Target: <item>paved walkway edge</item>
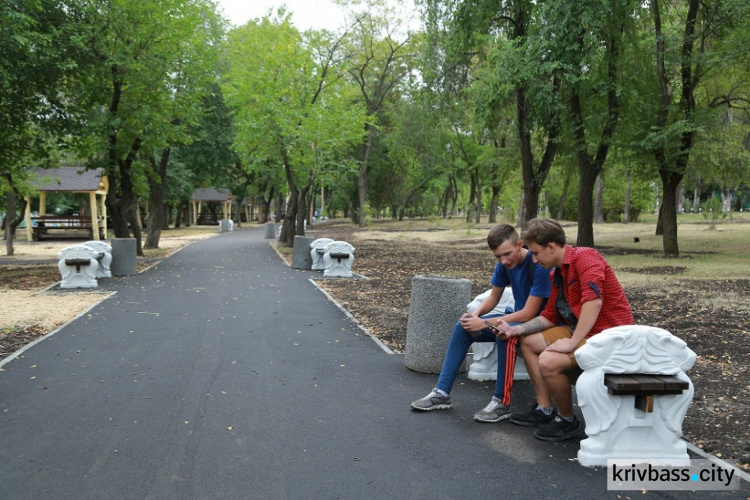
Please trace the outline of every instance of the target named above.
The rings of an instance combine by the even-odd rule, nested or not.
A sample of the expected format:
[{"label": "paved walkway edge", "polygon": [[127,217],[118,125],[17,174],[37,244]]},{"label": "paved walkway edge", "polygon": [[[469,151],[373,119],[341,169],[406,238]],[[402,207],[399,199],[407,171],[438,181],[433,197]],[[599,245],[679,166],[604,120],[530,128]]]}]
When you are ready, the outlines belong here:
[{"label": "paved walkway edge", "polygon": [[117,294],[118,292],[114,291],[104,295],[103,298],[90,306],[74,317],[70,319],[52,331],[44,335],[25,345],[0,361],[0,368],[18,357],[25,352],[39,343],[52,336],[63,329],[76,320],[96,307],[104,301]]},{"label": "paved walkway edge", "polygon": [[395,354],[392,350],[373,334],[343,306],[337,301],[312,278],[308,278],[310,282],[327,297],[327,299],[337,307],[383,350],[389,354]]},{"label": "paved walkway edge", "polygon": [[737,466],[708,453],[689,442],[686,440],[688,450],[712,462],[725,468],[729,468],[733,469],[738,477],[747,482],[750,483],[750,474],[744,471]]}]

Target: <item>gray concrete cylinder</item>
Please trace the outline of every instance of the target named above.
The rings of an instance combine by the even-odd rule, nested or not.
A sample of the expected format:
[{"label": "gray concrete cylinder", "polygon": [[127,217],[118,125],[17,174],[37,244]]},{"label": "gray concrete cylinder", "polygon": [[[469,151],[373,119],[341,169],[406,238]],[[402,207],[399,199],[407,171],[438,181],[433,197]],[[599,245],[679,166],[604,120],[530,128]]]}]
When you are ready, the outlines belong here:
[{"label": "gray concrete cylinder", "polygon": [[440,372],[449,340],[456,322],[466,310],[466,306],[471,300],[472,284],[470,280],[450,277],[417,275],[413,279],[407,328],[404,365],[408,368],[418,372],[436,374]]},{"label": "gray concrete cylinder", "polygon": [[109,241],[112,247],[112,261],[110,265],[110,270],[113,276],[123,276],[137,274],[137,244],[135,238],[114,238]]},{"label": "gray concrete cylinder", "polygon": [[293,247],[292,268],[297,269],[311,270],[312,266],[312,259],[310,253],[310,244],[317,238],[295,235],[294,238]]},{"label": "gray concrete cylinder", "polygon": [[272,222],[267,222],[265,225],[265,239],[275,239],[276,235],[276,224]]}]

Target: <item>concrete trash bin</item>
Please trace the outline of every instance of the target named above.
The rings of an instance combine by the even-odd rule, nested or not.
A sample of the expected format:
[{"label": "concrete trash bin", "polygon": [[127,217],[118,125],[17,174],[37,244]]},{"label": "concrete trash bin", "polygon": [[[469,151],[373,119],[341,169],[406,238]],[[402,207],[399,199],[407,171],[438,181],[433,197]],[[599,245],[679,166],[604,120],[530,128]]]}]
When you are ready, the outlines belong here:
[{"label": "concrete trash bin", "polygon": [[276,237],[276,224],[272,222],[267,222],[265,225],[265,239],[275,239]]},{"label": "concrete trash bin", "polygon": [[291,268],[296,269],[311,270],[312,266],[312,259],[310,253],[310,245],[316,238],[297,235],[295,235],[293,245],[293,255]]},{"label": "concrete trash bin", "polygon": [[413,279],[407,328],[404,365],[408,368],[418,372],[436,374],[440,372],[448,343],[457,320],[466,310],[466,305],[471,301],[472,283],[467,279],[438,276],[417,275]]},{"label": "concrete trash bin", "polygon": [[110,271],[113,276],[123,276],[137,274],[137,244],[135,238],[114,238],[110,240],[112,248],[112,261],[110,265]]}]

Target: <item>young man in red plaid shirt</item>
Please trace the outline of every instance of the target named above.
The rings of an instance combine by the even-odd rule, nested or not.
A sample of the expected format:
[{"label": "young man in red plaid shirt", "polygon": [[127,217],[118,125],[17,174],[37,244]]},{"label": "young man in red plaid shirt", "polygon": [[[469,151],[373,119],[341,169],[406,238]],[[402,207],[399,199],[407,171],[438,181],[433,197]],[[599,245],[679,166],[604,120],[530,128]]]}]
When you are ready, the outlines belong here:
[{"label": "young man in red plaid shirt", "polygon": [[[581,425],[574,415],[572,403],[571,384],[566,372],[577,366],[574,352],[590,337],[612,327],[634,323],[630,306],[623,290],[612,269],[599,252],[592,248],[567,246],[563,228],[553,219],[539,218],[530,221],[521,236],[534,258],[543,268],[556,270],[551,274],[552,284],[551,293],[545,309],[539,316],[523,324],[514,326],[499,323],[499,327],[508,337],[521,336],[521,349],[537,398],[537,405],[527,414],[511,414],[510,421],[519,425],[540,426],[533,435],[544,441],[561,441],[581,435]],[[557,415],[552,406],[552,399],[557,403]]]}]

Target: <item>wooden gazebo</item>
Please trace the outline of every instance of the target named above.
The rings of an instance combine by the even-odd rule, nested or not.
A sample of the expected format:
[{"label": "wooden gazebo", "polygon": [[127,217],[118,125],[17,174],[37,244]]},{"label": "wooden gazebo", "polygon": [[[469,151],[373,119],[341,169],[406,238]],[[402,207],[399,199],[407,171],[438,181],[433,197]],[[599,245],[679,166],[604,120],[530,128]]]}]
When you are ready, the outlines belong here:
[{"label": "wooden gazebo", "polygon": [[[28,242],[39,238],[51,228],[80,230],[88,232],[92,239],[98,240],[107,235],[107,216],[105,202],[109,187],[108,180],[102,169],[85,170],[82,166],[72,166],[53,169],[37,169],[33,171],[34,177],[31,183],[39,192],[39,198],[38,217],[31,217],[31,201],[27,196],[27,202],[25,216],[25,222]],[[90,216],[59,216],[46,214],[46,195],[51,192],[63,192],[88,194],[90,211]]]},{"label": "wooden gazebo", "polygon": [[221,218],[225,220],[230,218],[231,214],[231,207],[233,199],[231,191],[227,189],[218,189],[207,188],[203,189],[196,189],[193,193],[191,197],[193,208],[193,213],[192,224],[197,225],[199,221],[199,216],[202,212],[202,202],[216,202],[221,204],[222,208],[222,213]]}]

